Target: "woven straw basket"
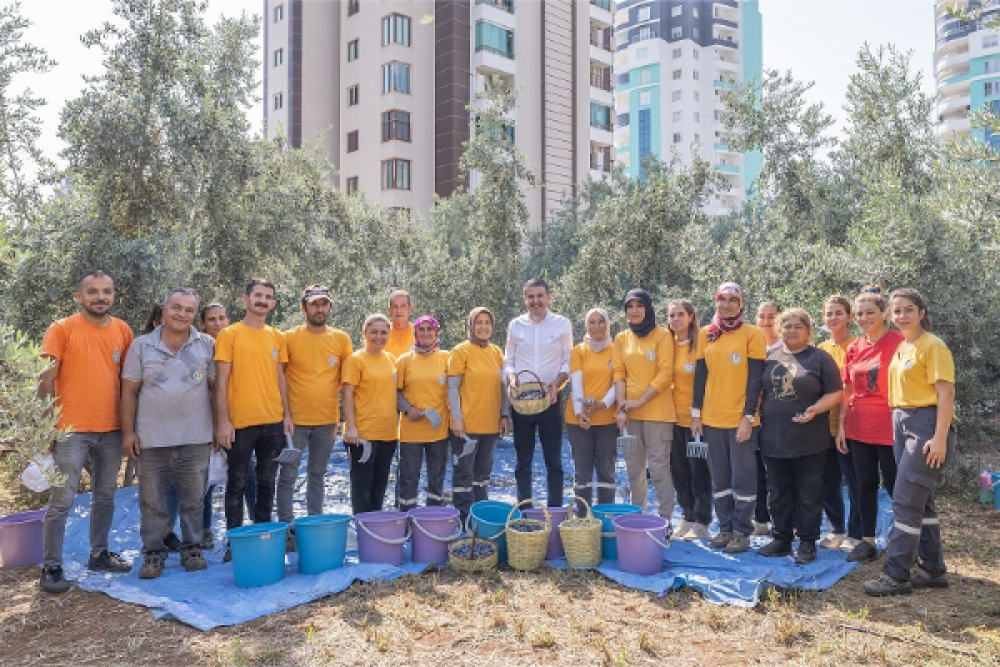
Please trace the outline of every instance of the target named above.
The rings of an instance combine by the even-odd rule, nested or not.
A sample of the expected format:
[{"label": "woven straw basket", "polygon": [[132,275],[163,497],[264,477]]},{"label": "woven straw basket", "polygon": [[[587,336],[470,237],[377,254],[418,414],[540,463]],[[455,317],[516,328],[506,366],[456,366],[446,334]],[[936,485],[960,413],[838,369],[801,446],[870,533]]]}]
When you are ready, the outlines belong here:
[{"label": "woven straw basket", "polygon": [[573,500],[581,503],[586,510],[585,517],[565,519],[558,527],[568,566],[572,568],[588,568],[600,566],[602,557],[602,546],[601,542],[602,522],[598,519],[594,518],[587,502],[579,496],[573,496]]},{"label": "woven straw basket", "polygon": [[458,571],[469,572],[484,572],[495,568],[498,562],[498,549],[496,543],[487,538],[476,536],[476,543],[483,542],[492,545],[492,553],[486,557],[474,558],[469,558],[458,556],[454,553],[455,547],[472,542],[472,538],[464,538],[454,541],[449,547],[449,563],[451,567]]},{"label": "woven straw basket", "polygon": [[511,404],[518,413],[524,415],[533,415],[541,413],[548,408],[550,404],[548,388],[533,371],[525,370],[517,373],[518,378],[521,374],[527,373],[534,377],[534,382],[519,383],[512,391]]},{"label": "woven straw basket", "polygon": [[[545,518],[544,522],[536,519],[513,518],[515,511],[525,505],[531,505],[536,502],[532,499],[526,499],[513,507],[508,516],[505,529],[508,554],[508,563],[513,569],[521,571],[538,570],[544,562],[551,532],[551,518],[546,508],[540,504]],[[538,525],[543,529],[533,532],[522,532],[515,529],[516,525]]]}]

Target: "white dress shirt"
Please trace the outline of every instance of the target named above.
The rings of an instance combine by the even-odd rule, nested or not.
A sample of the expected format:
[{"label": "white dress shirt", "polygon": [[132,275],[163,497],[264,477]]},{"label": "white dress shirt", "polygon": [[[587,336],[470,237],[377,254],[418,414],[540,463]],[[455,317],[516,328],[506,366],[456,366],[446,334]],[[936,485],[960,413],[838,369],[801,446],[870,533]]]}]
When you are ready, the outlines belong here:
[{"label": "white dress shirt", "polygon": [[[569,374],[569,363],[573,340],[572,325],[567,318],[548,311],[545,317],[541,322],[534,322],[527,313],[512,320],[508,328],[504,362],[504,373],[509,374],[529,370],[535,373],[543,383],[550,383],[555,381],[560,373]],[[519,382],[534,381],[529,375],[519,377]]]}]

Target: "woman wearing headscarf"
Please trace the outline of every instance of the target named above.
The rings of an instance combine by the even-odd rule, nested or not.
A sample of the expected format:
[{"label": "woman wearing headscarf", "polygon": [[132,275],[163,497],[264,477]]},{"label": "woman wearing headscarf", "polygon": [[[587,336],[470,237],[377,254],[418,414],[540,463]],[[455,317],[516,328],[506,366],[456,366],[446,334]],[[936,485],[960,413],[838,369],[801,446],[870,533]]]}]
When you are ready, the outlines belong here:
[{"label": "woman wearing headscarf", "polygon": [[450,415],[447,404],[447,368],[449,353],[438,348],[439,323],[432,317],[423,315],[414,322],[415,344],[411,351],[405,353],[396,361],[396,369],[398,410],[402,413],[400,421],[399,482],[399,510],[407,511],[417,506],[420,471],[425,454],[427,463],[426,505],[441,505],[444,497],[444,481],[447,463]]},{"label": "woman wearing headscarf", "polygon": [[757,407],[761,386],[761,373],[766,355],[765,340],[761,330],[743,321],[745,309],[743,289],[735,282],[725,282],[718,288],[715,298],[716,312],[710,324],[699,332],[691,427],[693,434],[703,433],[709,445],[709,464],[713,484],[715,509],[721,531],[708,542],[714,548],[723,548],[729,553],[741,553],[750,549],[749,537],[753,530],[752,520],[757,498],[757,460],[759,425]]},{"label": "woman wearing headscarf", "polygon": [[565,419],[575,467],[575,493],[592,505],[593,499],[593,479],[596,471],[597,500],[602,504],[614,503],[616,487],[615,479],[616,441],[618,431],[615,421],[615,388],[613,379],[612,346],[609,317],[604,309],[594,308],[588,312],[585,319],[587,334],[582,342],[573,348],[570,359],[571,400],[567,403]]},{"label": "woman wearing headscarf", "polygon": [[467,340],[457,345],[450,353],[447,370],[448,380],[448,399],[453,437],[453,450],[457,460],[453,468],[453,502],[465,522],[473,502],[488,499],[487,489],[493,465],[493,451],[498,439],[509,431],[508,403],[506,393],[503,389],[503,354],[499,347],[489,342],[494,329],[494,316],[486,307],[477,307],[470,311],[467,322]]},{"label": "woman wearing headscarf", "polygon": [[672,390],[673,368],[673,339],[663,327],[657,326],[651,297],[645,290],[638,288],[627,293],[624,304],[628,330],[616,335],[612,353],[617,406],[616,422],[618,427],[636,438],[635,446],[623,454],[627,467],[631,502],[645,510],[647,503],[647,469],[656,491],[659,515],[670,521],[674,503],[674,492],[670,468],[670,452],[676,418]]}]

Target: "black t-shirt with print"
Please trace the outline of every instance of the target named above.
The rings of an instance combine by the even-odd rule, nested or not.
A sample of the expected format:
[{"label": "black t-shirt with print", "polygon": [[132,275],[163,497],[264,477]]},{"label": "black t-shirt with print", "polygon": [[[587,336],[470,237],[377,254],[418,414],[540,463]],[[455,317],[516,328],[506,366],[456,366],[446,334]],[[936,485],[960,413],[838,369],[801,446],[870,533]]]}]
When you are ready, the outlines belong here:
[{"label": "black t-shirt with print", "polygon": [[793,355],[782,345],[770,351],[764,366],[762,379],[763,397],[761,419],[760,448],[763,454],[775,458],[793,458],[817,453],[830,447],[829,413],[822,413],[807,423],[802,424],[791,421],[793,417],[821,399],[825,394],[842,390],[839,368],[830,354],[810,345]]}]

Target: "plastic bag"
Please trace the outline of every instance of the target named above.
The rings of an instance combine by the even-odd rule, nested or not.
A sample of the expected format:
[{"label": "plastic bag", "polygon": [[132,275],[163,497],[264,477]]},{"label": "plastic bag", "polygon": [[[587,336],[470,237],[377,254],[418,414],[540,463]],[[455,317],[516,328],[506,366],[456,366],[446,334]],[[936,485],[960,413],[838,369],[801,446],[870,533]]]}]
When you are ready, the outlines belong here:
[{"label": "plastic bag", "polygon": [[50,455],[44,455],[38,457],[28,465],[21,475],[21,480],[25,487],[35,492],[42,492],[50,488],[50,484],[46,473],[54,464],[54,458]]},{"label": "plastic bag", "polygon": [[212,452],[210,459],[208,481],[209,486],[216,486],[225,484],[227,480],[228,465],[226,457],[220,452]]}]

